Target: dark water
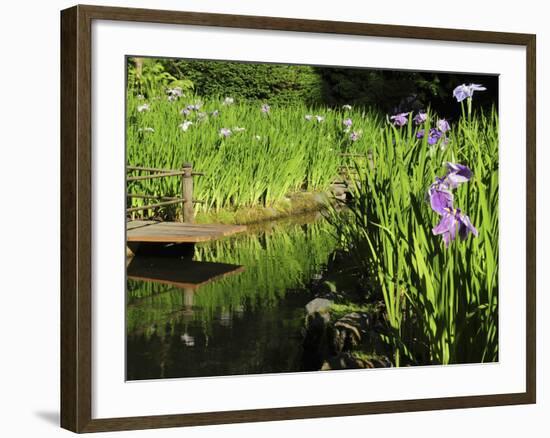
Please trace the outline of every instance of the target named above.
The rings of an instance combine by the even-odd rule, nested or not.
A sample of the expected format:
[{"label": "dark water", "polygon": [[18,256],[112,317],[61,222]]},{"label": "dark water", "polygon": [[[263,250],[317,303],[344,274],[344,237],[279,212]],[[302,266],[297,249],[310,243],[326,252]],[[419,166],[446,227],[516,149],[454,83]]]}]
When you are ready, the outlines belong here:
[{"label": "dark water", "polygon": [[170,259],[134,258],[128,267],[127,310],[127,380],[288,372],[303,371],[306,361],[302,347],[302,329],[304,325],[304,306],[313,296],[307,287],[313,277],[321,273],[336,245],[327,223],[322,218],[302,218],[301,223],[289,222],[275,224],[235,237],[196,246],[192,261],[183,259]]}]

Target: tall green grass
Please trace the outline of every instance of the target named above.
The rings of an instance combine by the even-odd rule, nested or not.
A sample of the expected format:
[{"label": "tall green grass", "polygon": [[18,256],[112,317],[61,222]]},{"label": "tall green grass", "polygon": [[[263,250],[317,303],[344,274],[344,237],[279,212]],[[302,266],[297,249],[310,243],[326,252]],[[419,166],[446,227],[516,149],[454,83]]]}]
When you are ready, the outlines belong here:
[{"label": "tall green grass", "polygon": [[[261,101],[256,104],[236,102],[231,105],[223,105],[223,99],[202,99],[202,107],[186,116],[179,113],[182,109],[201,100],[195,96],[184,97],[172,102],[164,98],[155,98],[147,101],[129,94],[127,104],[127,161],[129,165],[177,169],[187,162],[192,163],[196,171],[205,172],[205,177],[195,178],[195,198],[204,202],[197,206],[198,211],[228,209],[261,205],[268,206],[295,191],[325,191],[337,177],[342,158],[340,152],[364,152],[381,136],[380,120],[374,115],[355,110],[309,108],[304,105],[272,106],[268,114],[261,113]],[[181,180],[174,178],[129,182],[129,192],[166,196],[179,194]],[[352,131],[361,131],[361,138],[353,143],[342,121],[349,116],[353,121]],[[222,128],[232,129],[232,136],[225,138],[219,134]],[[314,118],[309,121],[304,117],[309,114],[322,116],[324,120],[320,123]],[[186,120],[194,123],[184,132],[179,126]],[[139,112],[137,108],[146,102],[150,110]],[[143,199],[133,199],[133,206],[143,205]],[[240,133],[234,128],[245,128]],[[217,116],[211,115],[215,111],[220,111]]]},{"label": "tall green grass", "polygon": [[[498,359],[498,117],[494,113],[463,119],[451,130],[449,143],[442,148],[442,143],[430,146],[426,138],[418,139],[411,123],[402,128],[390,126],[385,130],[383,140],[373,145],[373,169],[358,164],[359,179],[350,208],[350,215],[335,215],[333,221],[345,242],[345,246],[365,274],[377,284],[385,302],[387,320],[390,331],[387,340],[396,350],[395,364],[440,364],[493,361]],[[444,162],[459,162],[473,169],[473,179],[455,189],[455,204],[465,212],[479,231],[479,237],[470,236],[466,241],[455,240],[446,250],[440,236],[434,236],[431,231],[440,218],[430,207],[426,193],[436,176],[445,176]],[[423,129],[429,130],[427,121]]]}]

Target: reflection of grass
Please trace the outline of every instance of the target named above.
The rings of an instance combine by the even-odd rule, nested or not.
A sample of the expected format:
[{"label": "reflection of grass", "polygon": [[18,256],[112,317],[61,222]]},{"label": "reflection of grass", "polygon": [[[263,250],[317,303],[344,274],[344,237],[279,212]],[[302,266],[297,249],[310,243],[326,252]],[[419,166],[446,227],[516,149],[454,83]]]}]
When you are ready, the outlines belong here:
[{"label": "reflection of grass", "polygon": [[[498,359],[498,158],[498,123],[497,114],[462,120],[451,130],[449,143],[444,149],[438,144],[429,147],[426,136],[420,141],[410,123],[407,128],[386,128],[383,141],[373,145],[373,170],[357,165],[361,184],[357,186],[349,215],[335,215],[334,223],[365,278],[369,278],[379,287],[385,303],[387,320],[391,330],[388,340],[396,351],[396,363],[435,363],[439,364],[494,361]],[[462,241],[458,238],[446,250],[439,236],[432,235],[432,229],[440,219],[426,200],[426,193],[436,176],[444,176],[444,162],[463,163],[473,170],[473,179],[454,190],[454,206],[462,209],[479,231],[479,236]]]},{"label": "reflection of grass", "polygon": [[[195,261],[221,262],[245,266],[245,272],[223,278],[200,287],[194,295],[194,306],[201,309],[194,314],[206,323],[211,320],[221,308],[228,312],[242,310],[243,306],[250,309],[275,305],[290,289],[303,287],[315,272],[319,271],[327,261],[335,245],[329,226],[323,219],[313,224],[277,226],[272,230],[255,234],[249,234],[199,245],[195,249]],[[184,308],[183,291],[164,285],[128,280],[128,294],[127,325],[130,332],[139,327],[151,325],[171,318],[170,314]]]},{"label": "reflection of grass", "polygon": [[159,295],[164,292],[170,289],[171,287],[164,284],[151,282],[146,282],[127,278],[127,302],[130,304],[143,297],[148,297],[154,295]]}]

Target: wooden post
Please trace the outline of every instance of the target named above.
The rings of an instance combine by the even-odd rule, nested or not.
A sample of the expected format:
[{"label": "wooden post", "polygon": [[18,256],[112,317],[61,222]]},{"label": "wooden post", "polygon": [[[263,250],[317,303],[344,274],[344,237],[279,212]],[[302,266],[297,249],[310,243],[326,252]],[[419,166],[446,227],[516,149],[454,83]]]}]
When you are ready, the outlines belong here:
[{"label": "wooden post", "polygon": [[182,197],[184,200],[182,206],[182,222],[193,223],[194,221],[193,198],[193,186],[192,163],[185,163],[183,166],[184,173],[182,177]]},{"label": "wooden post", "polygon": [[367,151],[367,154],[368,164],[371,171],[374,170],[373,152],[372,148]]}]

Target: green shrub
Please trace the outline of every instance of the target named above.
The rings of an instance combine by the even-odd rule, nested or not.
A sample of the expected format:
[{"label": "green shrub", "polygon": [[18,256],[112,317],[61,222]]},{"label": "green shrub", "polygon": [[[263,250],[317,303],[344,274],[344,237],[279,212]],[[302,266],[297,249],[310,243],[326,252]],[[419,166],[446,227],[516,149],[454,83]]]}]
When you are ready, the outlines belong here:
[{"label": "green shrub", "polygon": [[127,60],[127,70],[128,92],[133,95],[141,95],[150,98],[156,96],[164,96],[168,87],[175,88],[180,88],[184,91],[189,91],[193,89],[193,83],[184,77],[176,78],[167,71],[163,63],[154,58],[130,57]]},{"label": "green shrub", "polygon": [[313,67],[304,66],[232,62],[194,61],[177,60],[166,63],[166,70],[176,77],[184,77],[192,81],[195,86],[195,93],[202,96],[211,97],[224,97],[229,96],[237,99],[252,100],[264,100],[274,104],[304,103],[309,105],[322,104],[323,80]]}]

